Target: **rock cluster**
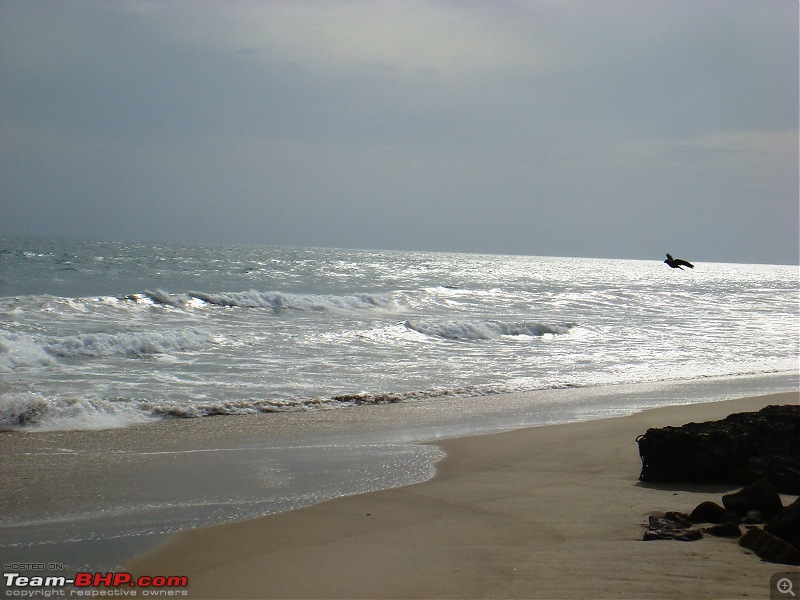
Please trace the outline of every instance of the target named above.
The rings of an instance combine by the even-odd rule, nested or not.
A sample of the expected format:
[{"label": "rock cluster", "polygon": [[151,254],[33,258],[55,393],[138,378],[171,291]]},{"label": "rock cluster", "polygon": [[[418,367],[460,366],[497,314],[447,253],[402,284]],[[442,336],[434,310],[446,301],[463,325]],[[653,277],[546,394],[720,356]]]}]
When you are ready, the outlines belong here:
[{"label": "rock cluster", "polygon": [[[722,506],[712,501],[701,502],[690,514],[669,511],[662,516],[651,516],[643,539],[647,541],[670,539],[684,541],[692,541],[702,538],[704,534],[720,537],[739,538],[739,545],[752,551],[765,561],[791,565],[800,565],[800,497],[787,507],[783,506],[781,498],[774,486],[765,478],[738,491],[722,497]],[[741,525],[747,529],[743,536]]]},{"label": "rock cluster", "polygon": [[765,561],[800,566],[800,498],[784,508],[780,493],[800,495],[800,405],[781,406],[769,406],[757,412],[733,414],[722,420],[649,430],[637,438],[642,465],[640,480],[651,482],[712,483],[732,483],[747,484],[742,490],[722,496],[722,505],[711,501],[702,502],[690,514],[673,512],[650,517],[644,541],[668,539],[692,541],[702,538],[705,534],[739,539],[739,545],[752,551]]},{"label": "rock cluster", "polygon": [[650,482],[684,482],[749,484],[764,478],[768,479],[779,492],[800,495],[800,405],[772,405],[755,412],[733,414],[722,420],[702,423],[690,423],[682,426],[651,429],[637,438],[642,465],[640,480]]}]

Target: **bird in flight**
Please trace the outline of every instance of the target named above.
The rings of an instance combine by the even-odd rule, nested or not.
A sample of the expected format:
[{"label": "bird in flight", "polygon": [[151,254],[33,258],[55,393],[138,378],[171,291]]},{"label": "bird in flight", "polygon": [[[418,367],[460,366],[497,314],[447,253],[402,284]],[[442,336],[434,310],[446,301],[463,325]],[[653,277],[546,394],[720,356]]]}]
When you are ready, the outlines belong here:
[{"label": "bird in flight", "polygon": [[673,258],[671,254],[667,253],[666,256],[667,258],[664,262],[672,268],[677,268],[682,270],[682,267],[685,266],[693,270],[694,265],[686,260]]}]

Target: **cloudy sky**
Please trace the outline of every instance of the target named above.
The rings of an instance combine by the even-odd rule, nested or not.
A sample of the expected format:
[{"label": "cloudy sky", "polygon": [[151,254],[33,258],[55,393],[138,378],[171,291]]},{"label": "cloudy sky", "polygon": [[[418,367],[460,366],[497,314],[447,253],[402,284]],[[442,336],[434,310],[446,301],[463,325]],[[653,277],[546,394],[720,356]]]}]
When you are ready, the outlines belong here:
[{"label": "cloudy sky", "polygon": [[0,233],[106,239],[438,250],[544,255],[661,258],[665,251],[699,261],[798,263],[798,2],[794,0],[431,0],[423,1],[289,0],[0,0]]}]

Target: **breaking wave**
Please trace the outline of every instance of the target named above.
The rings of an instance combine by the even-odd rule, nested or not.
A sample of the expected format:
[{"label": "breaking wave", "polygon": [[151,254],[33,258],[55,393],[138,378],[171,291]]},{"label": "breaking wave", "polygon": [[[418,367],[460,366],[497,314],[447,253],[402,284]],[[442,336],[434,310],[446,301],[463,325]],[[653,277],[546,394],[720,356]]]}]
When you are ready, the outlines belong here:
[{"label": "breaking wave", "polygon": [[189,404],[166,399],[154,401],[121,398],[45,396],[36,392],[9,392],[0,394],[0,431],[21,430],[39,431],[113,429],[158,419],[179,418],[196,418],[235,415],[323,410],[357,406],[391,404],[417,400],[459,396],[483,396],[512,391],[503,387],[483,386],[468,386],[454,389],[441,388],[394,393],[345,393],[328,397],[271,399],[245,399],[221,401],[201,401]]},{"label": "breaking wave", "polygon": [[27,429],[34,429],[38,431],[102,429],[120,428],[146,421],[152,418],[145,412],[126,402],[116,402],[98,398],[67,398],[59,397],[49,398],[35,392],[10,392],[0,394],[0,430]]},{"label": "breaking wave", "polygon": [[451,340],[488,340],[495,339],[505,336],[520,336],[539,337],[549,334],[567,334],[575,324],[551,325],[535,322],[525,322],[513,323],[497,321],[467,320],[460,321],[435,322],[417,321],[407,321],[403,324],[409,329],[427,336],[436,337]]},{"label": "breaking wave", "polygon": [[102,333],[84,334],[60,338],[44,345],[44,350],[53,356],[66,357],[87,357],[120,355],[131,356],[139,356],[201,350],[210,346],[215,342],[214,336],[191,329],[167,333],[118,333],[112,334]]},{"label": "breaking wave", "polygon": [[0,333],[0,372],[8,372],[25,367],[32,368],[52,365],[56,358],[75,357],[142,356],[202,350],[216,343],[217,339],[213,335],[192,329],[165,333],[147,332],[90,333],[71,336],[40,338],[32,335]]},{"label": "breaking wave", "polygon": [[54,358],[38,343],[31,336],[11,335],[0,333],[0,372],[10,372],[18,368],[29,368],[45,366],[54,362]]},{"label": "breaking wave", "polygon": [[127,296],[126,299],[138,303],[147,303],[178,308],[199,307],[206,305],[223,307],[252,308],[263,308],[275,310],[321,311],[338,310],[342,311],[381,308],[393,308],[395,304],[388,294],[324,295],[314,294],[297,294],[278,292],[263,292],[255,290],[244,292],[210,293],[193,291],[175,294],[157,290]]}]

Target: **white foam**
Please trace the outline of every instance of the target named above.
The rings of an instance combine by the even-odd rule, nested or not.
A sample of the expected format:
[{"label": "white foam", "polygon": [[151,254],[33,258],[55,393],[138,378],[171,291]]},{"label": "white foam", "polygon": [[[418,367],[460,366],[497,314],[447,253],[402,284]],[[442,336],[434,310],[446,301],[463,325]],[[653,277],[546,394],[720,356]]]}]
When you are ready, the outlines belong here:
[{"label": "white foam", "polygon": [[88,430],[120,428],[151,419],[149,415],[130,404],[110,401],[99,398],[63,398],[59,397],[49,398],[34,392],[7,392],[0,395],[0,430],[25,429],[40,431],[67,430]]},{"label": "white foam", "polygon": [[85,357],[162,355],[171,356],[175,353],[203,350],[219,342],[214,335],[193,329],[185,329],[173,332],[144,332],[136,333],[128,332],[83,334],[72,336],[42,338],[32,335],[0,332],[0,372],[9,373],[21,368],[35,368],[49,366],[57,362],[56,357]]},{"label": "white foam", "polygon": [[291,310],[322,311],[337,310],[344,311],[394,307],[394,303],[390,296],[383,294],[325,295],[315,294],[296,294],[280,292],[263,292],[255,290],[236,292],[211,293],[192,291],[187,293],[171,294],[162,290],[156,290],[130,296],[133,301],[178,308],[198,308],[204,306],[212,306],[244,308],[264,308],[276,310]]},{"label": "white foam", "polygon": [[573,324],[553,325],[535,322],[520,322],[516,323],[496,321],[470,320],[460,320],[441,322],[405,321],[405,327],[424,335],[453,340],[485,340],[496,339],[502,336],[524,336],[539,337],[549,334],[566,334],[574,326]]},{"label": "white foam", "polygon": [[18,368],[34,368],[48,365],[54,362],[53,357],[47,353],[43,347],[30,335],[0,332],[0,372],[10,372]]},{"label": "white foam", "polygon": [[88,357],[122,355],[137,356],[201,350],[214,344],[216,340],[213,335],[192,329],[164,333],[152,332],[131,333],[129,332],[84,334],[53,339],[43,344],[43,349],[51,355],[62,357]]}]

